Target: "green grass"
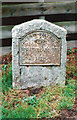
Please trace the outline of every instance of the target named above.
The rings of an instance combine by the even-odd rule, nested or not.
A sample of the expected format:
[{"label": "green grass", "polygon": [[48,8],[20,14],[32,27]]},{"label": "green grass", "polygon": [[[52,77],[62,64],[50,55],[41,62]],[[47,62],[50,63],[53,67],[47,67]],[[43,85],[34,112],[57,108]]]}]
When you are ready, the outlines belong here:
[{"label": "green grass", "polygon": [[24,109],[23,107],[19,105],[18,108],[14,109],[15,108],[11,108],[11,110],[3,107],[2,111],[3,115],[2,113],[3,117],[4,118],[36,118],[37,115],[35,110],[34,110],[33,106],[29,106],[29,107]]},{"label": "green grass", "polygon": [[[15,98],[14,97],[10,103],[9,102],[5,100],[6,96],[5,97],[3,103],[3,109],[2,113],[3,118],[42,118],[47,117],[51,118],[57,116],[59,112],[59,110],[63,109],[64,108],[70,109],[72,108],[75,95],[75,93],[73,89],[68,87],[69,86],[63,87],[63,88],[59,86],[54,86],[53,89],[51,85],[50,88],[46,88],[46,92],[41,94],[38,98],[34,95],[35,96],[26,96],[24,99],[20,98],[19,100]],[[15,106],[13,108],[13,104],[16,102]]]},{"label": "green grass", "polygon": [[5,92],[9,90],[9,88],[12,88],[12,66],[11,63],[9,68],[8,65],[4,65],[2,69],[3,71],[2,84],[2,91]]},{"label": "green grass", "polygon": [[[1,97],[2,87],[2,77],[0,75],[0,120],[1,120],[2,116],[2,105],[1,107],[2,101]],[[1,74],[1,70],[0,72]]]},{"label": "green grass", "polygon": [[73,105],[75,97],[75,91],[76,87],[75,84],[75,80],[68,80],[67,79],[68,83],[67,85],[63,87],[59,85],[45,87],[45,91],[40,94],[38,95],[40,96],[35,95],[31,96],[26,95],[25,97],[18,97],[16,91],[12,91],[12,68],[11,64],[8,68],[8,65],[4,65],[2,71],[3,69],[2,86],[2,93],[3,91],[2,99],[3,103],[2,112],[2,118],[51,118],[59,115],[59,111],[64,108],[71,109]]},{"label": "green grass", "polygon": [[[25,98],[23,99],[21,98],[17,99],[16,96],[12,98],[10,102],[8,102],[8,99],[6,100],[5,101],[6,95],[3,99],[3,107],[2,111],[3,115],[2,113],[3,118],[49,118],[47,117],[51,118],[57,116],[58,116],[59,112],[59,110],[63,109],[64,108],[70,109],[72,108],[75,96],[75,89],[74,91],[75,87],[74,86],[70,86],[68,85],[64,87],[62,87],[58,85],[54,86],[54,87],[52,86],[46,87],[46,91],[44,92],[38,97],[36,95],[30,96],[25,96]],[[13,107],[14,102],[15,104]]]}]

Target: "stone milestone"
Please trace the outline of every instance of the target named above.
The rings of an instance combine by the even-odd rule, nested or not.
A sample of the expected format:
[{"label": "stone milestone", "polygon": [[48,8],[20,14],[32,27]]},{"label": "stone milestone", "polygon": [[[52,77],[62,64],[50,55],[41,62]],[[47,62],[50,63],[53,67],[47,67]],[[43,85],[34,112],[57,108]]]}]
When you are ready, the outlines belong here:
[{"label": "stone milestone", "polygon": [[25,89],[31,87],[37,88],[38,87],[51,85],[56,84],[63,84],[65,83],[66,65],[66,56],[67,50],[66,37],[67,31],[63,28],[49,22],[45,20],[39,19],[35,19],[15,26],[12,30],[12,62],[13,80],[13,88],[18,89]]}]

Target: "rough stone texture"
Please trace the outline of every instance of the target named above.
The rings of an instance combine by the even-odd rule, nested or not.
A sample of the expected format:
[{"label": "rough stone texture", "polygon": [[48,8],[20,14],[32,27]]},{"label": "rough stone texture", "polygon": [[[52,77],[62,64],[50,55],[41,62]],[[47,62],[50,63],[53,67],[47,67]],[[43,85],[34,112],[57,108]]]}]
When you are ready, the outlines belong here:
[{"label": "rough stone texture", "polygon": [[61,40],[57,38],[54,34],[47,32],[49,31],[43,30],[44,31],[40,30],[39,31],[35,31],[31,32],[30,33],[26,35],[24,39],[20,41],[19,52],[20,50],[20,65],[60,65],[60,61],[61,45]]},{"label": "rough stone texture", "polygon": [[[34,88],[42,86],[47,86],[51,84],[64,84],[65,82],[66,66],[66,56],[67,48],[66,37],[67,31],[63,28],[53,24],[45,20],[37,19],[24,23],[20,24],[21,25],[16,25],[12,30],[12,57],[13,55],[12,62],[13,78],[13,88],[18,89],[26,89],[28,87],[34,87]],[[27,65],[29,66],[22,64],[24,65],[19,64],[21,63],[21,60],[20,49],[22,54],[21,44],[27,34],[33,31],[39,31],[37,30],[43,31],[41,30],[49,31],[49,32],[54,34],[61,42],[61,48],[59,53],[60,55],[60,65],[54,65],[56,64],[50,65],[32,65],[33,66]]]}]

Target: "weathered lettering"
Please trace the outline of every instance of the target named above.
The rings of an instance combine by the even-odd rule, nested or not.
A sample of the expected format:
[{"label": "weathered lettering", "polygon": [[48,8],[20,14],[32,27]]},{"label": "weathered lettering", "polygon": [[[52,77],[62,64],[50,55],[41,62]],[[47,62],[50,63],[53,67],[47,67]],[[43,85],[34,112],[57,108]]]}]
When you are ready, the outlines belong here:
[{"label": "weathered lettering", "polygon": [[46,31],[42,31],[41,30],[32,32],[31,33],[26,35],[24,39],[24,41],[23,39],[20,43],[20,65],[60,65],[60,60],[61,44],[61,40],[56,37],[53,33],[50,33]]}]

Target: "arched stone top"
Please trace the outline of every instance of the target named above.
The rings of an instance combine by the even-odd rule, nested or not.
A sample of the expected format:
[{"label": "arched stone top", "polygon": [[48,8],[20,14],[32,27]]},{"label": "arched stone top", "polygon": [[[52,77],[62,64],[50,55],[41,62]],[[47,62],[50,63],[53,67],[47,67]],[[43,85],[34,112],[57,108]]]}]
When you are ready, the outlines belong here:
[{"label": "arched stone top", "polygon": [[12,37],[16,38],[14,37],[18,38],[16,37],[20,38],[25,36],[25,34],[31,31],[38,30],[47,30],[53,33],[58,37],[61,38],[67,34],[67,31],[63,28],[56,25],[45,20],[40,19],[36,19],[26,22],[23,23],[19,25],[16,25],[12,30],[12,34],[13,32]]}]

